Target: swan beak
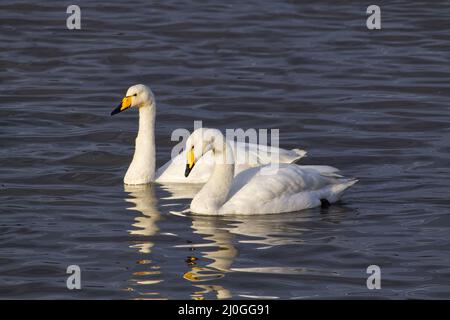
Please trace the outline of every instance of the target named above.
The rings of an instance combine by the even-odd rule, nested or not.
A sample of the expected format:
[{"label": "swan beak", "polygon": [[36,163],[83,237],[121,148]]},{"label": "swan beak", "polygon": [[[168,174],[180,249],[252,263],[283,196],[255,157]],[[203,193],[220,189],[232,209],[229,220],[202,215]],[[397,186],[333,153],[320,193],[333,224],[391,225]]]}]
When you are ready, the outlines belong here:
[{"label": "swan beak", "polygon": [[121,112],[131,107],[132,103],[132,96],[128,96],[123,98],[121,103],[111,112],[111,116]]},{"label": "swan beak", "polygon": [[189,167],[189,164],[186,164],[185,175],[185,177],[188,177],[193,167]]},{"label": "swan beak", "polygon": [[185,177],[188,177],[195,164],[195,160],[194,149],[191,149],[187,154],[187,162],[185,172]]}]

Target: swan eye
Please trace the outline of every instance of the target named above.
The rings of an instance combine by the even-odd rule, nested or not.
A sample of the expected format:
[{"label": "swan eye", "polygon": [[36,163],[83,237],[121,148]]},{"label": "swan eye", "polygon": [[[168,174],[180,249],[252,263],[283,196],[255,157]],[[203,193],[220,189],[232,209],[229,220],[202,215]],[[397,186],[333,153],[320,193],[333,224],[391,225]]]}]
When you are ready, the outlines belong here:
[{"label": "swan eye", "polygon": [[132,95],[136,97],[137,95],[137,93],[134,93],[136,94]]}]

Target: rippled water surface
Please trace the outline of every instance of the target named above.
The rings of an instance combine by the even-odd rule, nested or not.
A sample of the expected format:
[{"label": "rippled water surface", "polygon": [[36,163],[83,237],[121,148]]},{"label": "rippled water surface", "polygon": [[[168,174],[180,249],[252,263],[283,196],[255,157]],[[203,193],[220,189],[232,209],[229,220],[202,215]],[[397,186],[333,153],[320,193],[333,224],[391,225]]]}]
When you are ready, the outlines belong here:
[{"label": "rippled water surface", "polygon": [[[0,146],[0,297],[44,299],[63,298],[139,299],[314,298],[450,298],[449,126],[450,114],[450,3],[446,1],[382,1],[382,31],[366,30],[366,6],[355,0],[339,4],[332,1],[310,4],[293,1],[222,1],[208,4],[198,1],[109,1],[77,1],[82,11],[82,30],[66,30],[66,3],[61,1],[5,2],[0,3]],[[309,151],[305,164],[330,164],[341,169],[345,175],[358,177],[361,181],[347,192],[341,204],[289,214],[254,217],[201,217],[180,213],[190,205],[182,186],[123,187],[122,179],[132,156],[138,116],[134,109],[111,118],[109,114],[130,85],[137,83],[149,84],[157,98],[156,144],[158,166],[168,160],[175,142],[169,139],[174,128],[193,128],[193,120],[202,120],[205,126],[221,128],[279,128],[282,148],[300,147]],[[66,290],[67,265],[78,264],[82,271],[82,290]],[[366,286],[366,266],[379,265],[382,271],[382,290],[368,290]]]}]

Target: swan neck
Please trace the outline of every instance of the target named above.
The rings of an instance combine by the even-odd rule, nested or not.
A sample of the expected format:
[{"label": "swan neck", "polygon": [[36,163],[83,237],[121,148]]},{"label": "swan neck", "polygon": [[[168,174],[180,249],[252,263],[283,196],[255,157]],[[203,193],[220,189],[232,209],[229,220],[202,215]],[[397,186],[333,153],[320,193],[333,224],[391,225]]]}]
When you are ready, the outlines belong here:
[{"label": "swan neck", "polygon": [[137,139],[138,138],[142,137],[146,140],[153,140],[153,148],[154,146],[154,135],[155,113],[155,109],[154,105],[147,104],[139,108],[139,127]]},{"label": "swan neck", "polygon": [[125,184],[142,184],[154,181],[155,175],[155,135],[154,131],[155,119],[155,103],[149,103],[139,107],[139,128],[135,143],[135,150],[132,162],[131,163],[125,176]]},{"label": "swan neck", "polygon": [[228,194],[234,177],[234,163],[232,150],[228,142],[220,142],[220,144],[213,147],[214,169],[208,181],[194,198],[191,205],[192,211],[207,214],[217,214],[222,205],[227,201]]}]

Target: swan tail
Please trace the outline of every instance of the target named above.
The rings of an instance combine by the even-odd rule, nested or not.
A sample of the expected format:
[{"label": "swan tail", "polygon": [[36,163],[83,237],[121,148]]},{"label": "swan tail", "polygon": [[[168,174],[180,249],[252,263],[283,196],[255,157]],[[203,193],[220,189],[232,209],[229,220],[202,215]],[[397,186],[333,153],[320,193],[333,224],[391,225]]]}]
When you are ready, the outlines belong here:
[{"label": "swan tail", "polygon": [[320,175],[324,177],[331,178],[340,179],[344,179],[344,176],[343,176],[336,171],[327,171],[323,172],[320,172]]},{"label": "swan tail", "polygon": [[340,170],[334,167],[325,165],[301,165],[300,167],[303,169],[311,169],[316,171],[322,176],[329,178],[342,178],[344,177],[339,174]]},{"label": "swan tail", "polygon": [[296,148],[291,150],[295,155],[291,162],[291,163],[295,163],[299,160],[307,155],[307,151],[300,149]]},{"label": "swan tail", "polygon": [[345,190],[346,190],[355,184],[360,180],[356,179],[342,179],[340,183],[336,184],[335,184],[331,187],[331,191],[328,197],[326,198],[330,203],[338,201],[342,196]]}]

